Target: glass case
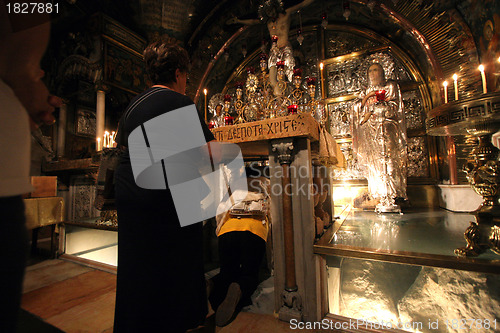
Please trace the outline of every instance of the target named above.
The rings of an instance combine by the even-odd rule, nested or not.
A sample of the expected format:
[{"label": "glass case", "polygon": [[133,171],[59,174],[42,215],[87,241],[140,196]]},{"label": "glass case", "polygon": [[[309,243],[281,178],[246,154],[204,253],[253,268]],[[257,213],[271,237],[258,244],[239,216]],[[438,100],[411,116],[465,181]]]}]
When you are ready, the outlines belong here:
[{"label": "glass case", "polygon": [[117,267],[118,239],[117,227],[100,226],[95,224],[95,218],[71,222],[66,222],[64,226],[64,253],[71,256],[75,259],[81,259]]},{"label": "glass case", "polygon": [[383,214],[346,208],[331,229],[314,245],[315,253],[326,255],[328,278],[328,294],[329,312],[334,315],[350,318],[367,323],[366,328],[381,329],[396,328],[413,332],[500,332],[500,256],[490,251],[474,258],[459,258],[454,255],[454,249],[465,245],[463,232],[474,217],[467,213],[455,213],[441,209],[423,210],[401,214]]}]

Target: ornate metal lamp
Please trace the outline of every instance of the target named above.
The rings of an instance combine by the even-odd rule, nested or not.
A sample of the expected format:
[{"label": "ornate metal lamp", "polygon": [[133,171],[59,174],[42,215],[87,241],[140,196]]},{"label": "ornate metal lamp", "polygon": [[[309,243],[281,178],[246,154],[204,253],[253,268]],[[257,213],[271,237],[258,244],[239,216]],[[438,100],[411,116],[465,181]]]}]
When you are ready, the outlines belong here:
[{"label": "ornate metal lamp", "polygon": [[476,193],[483,197],[483,203],[472,213],[477,221],[472,221],[464,234],[467,245],[454,251],[457,256],[476,256],[490,249],[500,255],[500,193],[499,189],[500,179],[500,151],[491,142],[491,135],[500,129],[500,92],[494,92],[460,101],[444,104],[432,110],[427,121],[427,134],[442,136],[470,134],[479,137],[479,145],[470,153],[470,159],[464,168],[469,182]]}]

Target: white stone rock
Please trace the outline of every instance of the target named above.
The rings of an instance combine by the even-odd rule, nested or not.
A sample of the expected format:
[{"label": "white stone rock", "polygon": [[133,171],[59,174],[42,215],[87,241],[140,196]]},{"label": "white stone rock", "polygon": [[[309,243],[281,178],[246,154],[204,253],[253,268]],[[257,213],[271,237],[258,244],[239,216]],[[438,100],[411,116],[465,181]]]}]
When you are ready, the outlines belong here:
[{"label": "white stone rock", "polygon": [[[446,332],[500,332],[500,276],[496,275],[447,269],[424,267],[413,285],[403,299],[399,302],[398,307],[401,322],[423,322],[423,332],[435,333]],[[491,324],[496,320],[496,328],[478,330],[470,329],[468,325],[472,323],[472,319],[484,321],[488,319]],[[438,319],[438,327],[429,328],[429,321],[434,322]],[[459,320],[454,326],[452,320]],[[467,324],[460,328],[459,324]],[[467,322],[460,322],[463,320],[470,320]],[[448,319],[448,328],[445,324]]]}]

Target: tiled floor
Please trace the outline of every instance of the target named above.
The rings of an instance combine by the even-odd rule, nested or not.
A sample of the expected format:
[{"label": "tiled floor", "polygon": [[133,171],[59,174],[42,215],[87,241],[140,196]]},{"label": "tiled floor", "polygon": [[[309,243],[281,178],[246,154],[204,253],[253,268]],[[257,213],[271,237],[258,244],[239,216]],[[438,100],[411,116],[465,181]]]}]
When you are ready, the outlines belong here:
[{"label": "tiled floor", "polygon": [[[116,289],[116,275],[84,266],[76,263],[56,259],[41,262],[27,268],[24,285],[24,293],[22,301],[22,308],[65,332],[112,332]],[[289,324],[278,320],[272,314],[259,314],[248,312],[241,312],[231,324],[222,328],[216,328],[216,332],[225,333],[240,333],[253,332],[265,333],[297,332],[290,328]],[[301,332],[313,332],[308,330],[301,330]]]}]

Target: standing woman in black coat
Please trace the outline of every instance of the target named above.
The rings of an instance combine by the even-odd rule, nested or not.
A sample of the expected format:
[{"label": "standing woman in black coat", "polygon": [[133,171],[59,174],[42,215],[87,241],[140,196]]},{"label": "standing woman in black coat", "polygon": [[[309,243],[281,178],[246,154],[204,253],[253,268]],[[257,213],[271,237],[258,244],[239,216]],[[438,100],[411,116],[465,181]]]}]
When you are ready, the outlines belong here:
[{"label": "standing woman in black coat", "polygon": [[[189,63],[188,53],[179,46],[170,46],[157,42],[148,46],[144,52],[147,70],[154,85],[133,99],[120,122],[118,133],[118,142],[125,150],[115,174],[116,200],[118,219],[118,266],[117,289],[114,332],[182,332],[199,326],[204,322],[207,312],[206,286],[203,267],[202,224],[198,222],[181,228],[168,183],[167,189],[155,190],[140,188],[135,182],[127,147],[129,134],[145,122],[165,113],[194,104],[185,94]],[[201,126],[207,142],[215,139],[204,122],[200,119]]]}]

